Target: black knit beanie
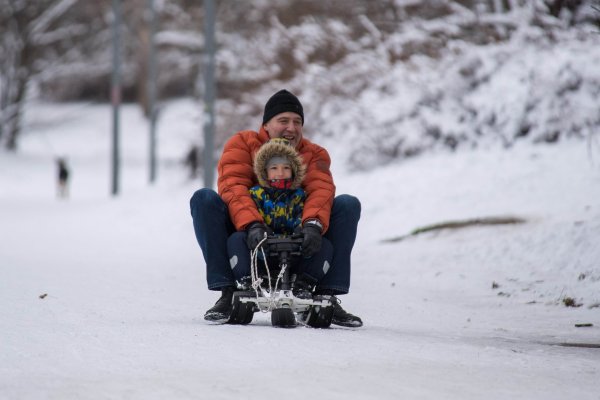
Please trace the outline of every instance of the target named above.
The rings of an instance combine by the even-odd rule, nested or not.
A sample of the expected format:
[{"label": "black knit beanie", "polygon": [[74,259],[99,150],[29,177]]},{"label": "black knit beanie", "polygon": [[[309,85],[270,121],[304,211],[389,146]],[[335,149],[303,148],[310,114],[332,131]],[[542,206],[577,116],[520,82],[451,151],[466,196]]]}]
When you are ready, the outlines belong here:
[{"label": "black knit beanie", "polygon": [[268,100],[265,106],[263,118],[263,124],[267,123],[272,118],[278,114],[285,112],[293,112],[301,116],[302,120],[302,124],[304,124],[304,117],[302,105],[296,96],[284,89],[277,92]]}]

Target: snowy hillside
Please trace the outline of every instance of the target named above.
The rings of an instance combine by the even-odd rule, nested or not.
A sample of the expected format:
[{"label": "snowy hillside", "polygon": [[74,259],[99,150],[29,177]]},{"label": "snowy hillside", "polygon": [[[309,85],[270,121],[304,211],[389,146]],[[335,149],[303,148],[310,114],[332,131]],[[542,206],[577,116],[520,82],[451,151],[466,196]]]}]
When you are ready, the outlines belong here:
[{"label": "snowy hillside", "polygon": [[[553,146],[521,143],[510,149],[464,149],[454,154],[432,152],[418,158],[359,173],[348,173],[344,161],[353,144],[340,140],[332,152],[338,193],[353,193],[362,200],[363,209],[354,256],[351,294],[342,297],[344,308],[363,317],[363,329],[271,328],[268,315],[257,315],[251,326],[207,325],[201,317],[218,296],[206,290],[204,264],[193,234],[187,201],[202,182],[190,181],[179,162],[196,134],[198,114],[188,102],[169,103],[161,120],[159,183],[147,185],[147,126],[137,108],[124,107],[122,129],[123,167],[121,196],[109,197],[110,109],[99,105],[37,105],[27,113],[26,130],[19,154],[0,152],[0,399],[244,399],[269,397],[295,399],[311,397],[334,399],[599,399],[600,382],[600,151],[593,141],[561,141]],[[425,233],[389,243],[385,242],[423,226],[441,222],[508,215],[525,219],[523,224],[474,227]],[[54,183],[54,156],[67,156],[73,172],[70,199],[56,199]],[[580,307],[565,307],[567,297]]]},{"label": "snowy hillside", "polygon": [[[404,48],[423,41],[423,48],[440,37],[444,44],[437,57],[414,56],[404,63],[393,63],[384,50],[349,55],[346,61],[323,77],[318,69],[295,85],[318,104],[308,109],[318,116],[318,124],[312,126],[313,130],[331,138],[332,143],[342,140],[349,142],[342,159],[355,169],[360,170],[437,149],[510,147],[519,142],[550,143],[571,138],[586,139],[600,131],[599,106],[600,81],[596,66],[600,63],[600,37],[592,27],[556,29],[551,35],[531,23],[531,17],[523,9],[506,15],[492,17],[488,20],[479,20],[471,13],[454,15],[442,21],[407,23],[406,29],[387,39],[381,46],[391,53],[395,47]],[[493,41],[484,46],[475,45],[456,32],[470,27],[475,31],[491,21],[504,27],[503,40]],[[334,93],[342,91],[340,95],[328,96],[327,89]],[[320,83],[316,87],[310,84],[315,80]],[[367,76],[370,81],[366,86],[364,80]]]},{"label": "snowy hillside", "polygon": [[[236,130],[245,129],[259,118],[265,99],[283,86],[302,97],[306,115],[306,128],[335,148],[337,143],[344,141],[338,160],[354,170],[362,170],[439,149],[452,150],[466,148],[504,148],[520,143],[550,143],[572,139],[586,140],[600,130],[600,79],[596,68],[600,61],[600,38],[598,26],[590,23],[570,24],[565,11],[562,20],[541,12],[550,1],[510,2],[515,8],[508,12],[496,13],[476,12],[473,3],[485,8],[484,2],[472,2],[398,0],[379,9],[389,11],[380,15],[359,14],[353,18],[333,15],[324,19],[310,15],[290,21],[283,14],[265,20],[264,28],[254,34],[240,36],[236,29],[222,36],[224,51],[218,54],[224,98],[219,107],[218,130],[222,141]],[[579,3],[581,14],[594,15],[591,5]],[[400,18],[394,21],[386,19],[395,7]]]}]

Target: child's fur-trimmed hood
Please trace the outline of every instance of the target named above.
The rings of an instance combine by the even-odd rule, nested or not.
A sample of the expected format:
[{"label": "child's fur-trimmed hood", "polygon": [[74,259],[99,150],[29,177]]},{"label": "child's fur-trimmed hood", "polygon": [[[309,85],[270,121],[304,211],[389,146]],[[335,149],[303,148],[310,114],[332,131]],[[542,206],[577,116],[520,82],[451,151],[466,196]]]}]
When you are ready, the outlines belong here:
[{"label": "child's fur-trimmed hood", "polygon": [[267,164],[270,159],[277,156],[286,158],[290,162],[292,169],[292,184],[290,189],[295,189],[300,188],[306,172],[306,168],[302,163],[302,158],[286,139],[278,138],[270,140],[261,146],[255,155],[254,164],[254,173],[256,174],[259,184],[264,187],[270,187],[269,181],[267,177]]}]

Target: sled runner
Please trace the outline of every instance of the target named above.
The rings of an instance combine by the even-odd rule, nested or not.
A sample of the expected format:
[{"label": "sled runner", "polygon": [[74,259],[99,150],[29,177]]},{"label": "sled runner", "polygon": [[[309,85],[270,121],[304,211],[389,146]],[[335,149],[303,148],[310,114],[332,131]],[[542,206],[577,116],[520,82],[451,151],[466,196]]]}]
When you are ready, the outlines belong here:
[{"label": "sled runner", "polygon": [[[336,299],[327,295],[299,295],[297,290],[301,283],[294,272],[292,267],[301,259],[301,247],[303,239],[301,235],[295,235],[291,237],[269,236],[262,241],[263,251],[259,246],[252,253],[251,282],[238,282],[238,289],[233,296],[233,306],[229,324],[249,324],[252,320],[255,312],[270,312],[272,325],[278,327],[295,327],[298,323],[317,328],[328,328],[331,324],[334,310],[333,303]],[[277,260],[277,266],[269,270],[268,260]]]}]

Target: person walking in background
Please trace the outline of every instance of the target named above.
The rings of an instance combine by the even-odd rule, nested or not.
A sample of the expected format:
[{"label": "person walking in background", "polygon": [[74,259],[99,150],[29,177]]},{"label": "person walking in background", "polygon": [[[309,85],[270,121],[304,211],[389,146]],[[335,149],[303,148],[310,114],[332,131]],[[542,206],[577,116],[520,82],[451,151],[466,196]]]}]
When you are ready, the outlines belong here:
[{"label": "person walking in background", "polygon": [[188,153],[187,153],[184,161],[185,165],[189,168],[189,179],[196,179],[199,166],[199,151],[198,146],[192,145],[189,149]]}]

